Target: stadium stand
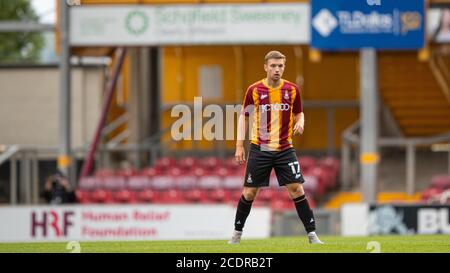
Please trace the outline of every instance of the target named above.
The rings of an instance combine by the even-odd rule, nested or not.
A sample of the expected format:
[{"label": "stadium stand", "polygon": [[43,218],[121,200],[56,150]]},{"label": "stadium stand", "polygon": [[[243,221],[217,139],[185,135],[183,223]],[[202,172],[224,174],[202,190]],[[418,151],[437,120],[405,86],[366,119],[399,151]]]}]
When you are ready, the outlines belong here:
[{"label": "stadium stand", "polygon": [[432,177],[429,187],[422,191],[422,201],[427,203],[438,204],[450,204],[450,175],[437,175]]},{"label": "stadium stand", "polygon": [[[99,169],[92,176],[81,179],[76,192],[79,202],[83,204],[102,203],[150,203],[169,204],[192,203],[227,203],[234,204],[240,198],[242,187],[242,178],[246,167],[238,165],[232,157],[224,161],[216,157],[210,157],[199,159],[191,157],[184,157],[177,160],[169,157],[162,157],[153,166],[138,170],[132,168],[119,170]],[[339,162],[336,158],[330,157],[318,158],[304,156],[299,159],[306,182],[304,186],[305,192],[310,198],[313,207],[322,200],[325,194],[336,189],[338,185]],[[279,187],[275,173],[272,172],[269,187],[261,189],[255,202],[254,206],[269,206],[275,210],[294,209],[293,205],[286,191]]]}]

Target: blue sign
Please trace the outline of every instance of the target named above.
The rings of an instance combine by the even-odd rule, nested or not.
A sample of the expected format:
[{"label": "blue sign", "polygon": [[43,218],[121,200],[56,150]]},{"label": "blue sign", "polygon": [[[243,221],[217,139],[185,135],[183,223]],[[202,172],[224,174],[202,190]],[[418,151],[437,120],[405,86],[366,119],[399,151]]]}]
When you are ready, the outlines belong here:
[{"label": "blue sign", "polygon": [[389,49],[418,49],[424,47],[425,35],[424,11],[425,7],[424,0],[311,0],[312,12],[311,18],[312,34],[311,47],[326,50],[354,50],[364,48]]}]

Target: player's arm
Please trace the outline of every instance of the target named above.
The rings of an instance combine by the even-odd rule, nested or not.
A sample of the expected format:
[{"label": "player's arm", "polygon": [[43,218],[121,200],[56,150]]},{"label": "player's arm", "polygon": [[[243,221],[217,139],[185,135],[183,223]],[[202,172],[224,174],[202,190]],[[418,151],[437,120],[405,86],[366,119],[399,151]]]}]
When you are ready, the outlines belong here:
[{"label": "player's arm", "polygon": [[294,124],[293,131],[293,135],[300,134],[300,135],[303,133],[304,129],[304,124],[305,120],[303,110],[300,92],[300,89],[296,86],[295,90],[296,94],[293,105],[293,111],[294,117],[293,115],[294,121],[293,119]]},{"label": "player's arm", "polygon": [[302,134],[304,130],[304,113],[302,112],[299,113],[294,115],[294,122],[293,133],[294,135],[298,134]]},{"label": "player's arm", "polygon": [[245,155],[244,142],[247,130],[248,130],[249,122],[249,117],[244,114],[240,114],[239,116],[237,134],[236,150],[235,157],[236,161],[240,164],[244,163],[245,161]]},{"label": "player's arm", "polygon": [[248,107],[254,105],[253,96],[253,91],[252,87],[249,87],[246,92],[240,115],[238,119],[237,136],[236,148],[235,159],[239,164],[243,164],[245,161],[245,157],[244,142],[245,138],[249,125],[249,116],[251,111]]}]

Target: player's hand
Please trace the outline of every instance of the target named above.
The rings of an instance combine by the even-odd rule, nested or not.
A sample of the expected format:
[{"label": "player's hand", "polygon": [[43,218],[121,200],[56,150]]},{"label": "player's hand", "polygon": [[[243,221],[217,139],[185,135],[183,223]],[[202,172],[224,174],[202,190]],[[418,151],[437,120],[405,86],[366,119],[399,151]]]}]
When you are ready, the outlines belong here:
[{"label": "player's hand", "polygon": [[300,121],[296,123],[295,124],[293,130],[293,135],[297,135],[297,134],[301,135],[303,133],[304,129],[304,122]]},{"label": "player's hand", "polygon": [[236,146],[236,149],[235,158],[238,164],[242,165],[246,160],[245,159],[245,150],[243,146]]}]

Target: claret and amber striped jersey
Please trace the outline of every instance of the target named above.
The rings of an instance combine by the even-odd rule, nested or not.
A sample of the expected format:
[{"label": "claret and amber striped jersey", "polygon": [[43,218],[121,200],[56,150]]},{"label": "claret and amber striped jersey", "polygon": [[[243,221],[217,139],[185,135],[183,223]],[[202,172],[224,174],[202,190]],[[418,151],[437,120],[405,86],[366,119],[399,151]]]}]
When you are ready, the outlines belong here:
[{"label": "claret and amber striped jersey", "polygon": [[247,89],[244,100],[242,113],[248,116],[252,113],[252,131],[250,137],[251,143],[258,145],[267,150],[274,151],[281,151],[293,147],[292,142],[294,115],[302,112],[302,106],[299,87],[289,81],[281,79],[278,87],[272,89],[267,83],[267,79],[263,79],[253,84]]}]

